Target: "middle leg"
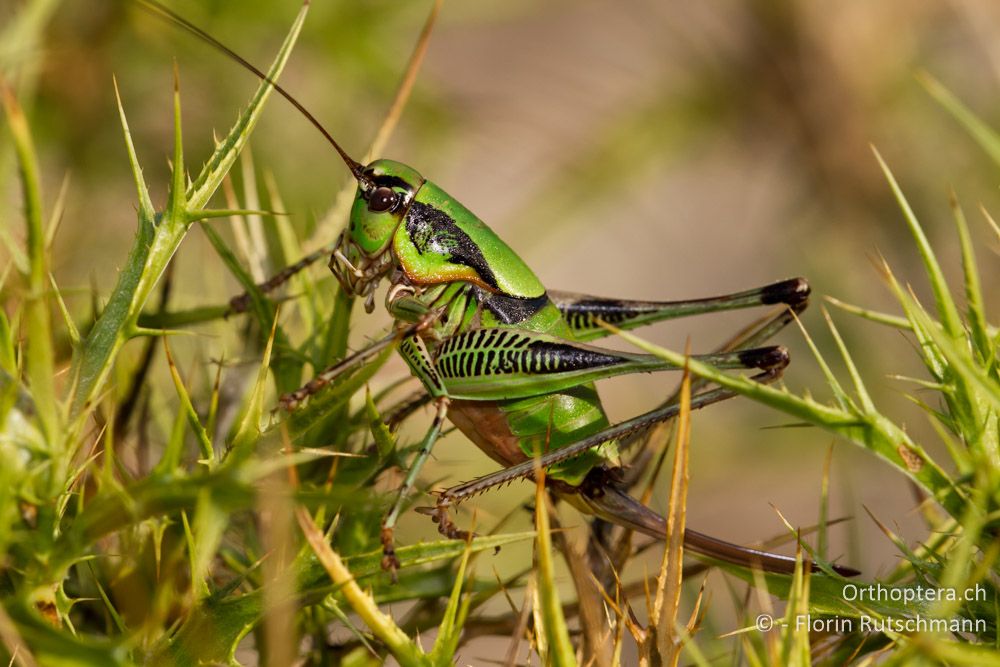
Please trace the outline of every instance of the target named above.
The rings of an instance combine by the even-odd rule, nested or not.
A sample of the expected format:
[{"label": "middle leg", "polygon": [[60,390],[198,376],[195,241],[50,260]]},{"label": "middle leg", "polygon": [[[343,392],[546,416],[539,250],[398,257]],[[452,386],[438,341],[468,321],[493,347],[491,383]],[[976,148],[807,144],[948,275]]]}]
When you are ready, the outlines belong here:
[{"label": "middle leg", "polygon": [[[452,536],[465,534],[458,530],[448,516],[448,510],[465,500],[495,487],[523,478],[531,478],[539,467],[544,469],[569,460],[593,448],[614,440],[619,440],[677,416],[680,410],[679,403],[673,402],[619,423],[569,445],[492,473],[449,488],[439,494],[436,506],[432,511],[420,510],[426,514],[431,514],[443,533]],[[715,389],[694,396],[691,401],[691,410],[699,409],[725,400],[735,395],[731,390]],[[766,383],[772,382],[780,377],[782,369],[776,369],[753,375],[753,380]]]}]

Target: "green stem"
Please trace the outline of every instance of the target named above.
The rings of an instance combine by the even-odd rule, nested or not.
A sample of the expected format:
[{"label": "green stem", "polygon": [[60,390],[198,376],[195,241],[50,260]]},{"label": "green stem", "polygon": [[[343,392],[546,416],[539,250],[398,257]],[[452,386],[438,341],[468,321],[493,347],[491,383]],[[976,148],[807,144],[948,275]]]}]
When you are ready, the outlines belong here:
[{"label": "green stem", "polygon": [[26,307],[26,369],[36,410],[48,444],[52,447],[58,431],[59,417],[54,378],[55,363],[51,337],[51,316],[45,296],[48,289],[48,275],[41,198],[40,179],[35,151],[28,123],[12,92],[3,86],[3,102],[13,138],[21,177],[26,228],[26,241],[29,264],[27,279],[29,292]]}]

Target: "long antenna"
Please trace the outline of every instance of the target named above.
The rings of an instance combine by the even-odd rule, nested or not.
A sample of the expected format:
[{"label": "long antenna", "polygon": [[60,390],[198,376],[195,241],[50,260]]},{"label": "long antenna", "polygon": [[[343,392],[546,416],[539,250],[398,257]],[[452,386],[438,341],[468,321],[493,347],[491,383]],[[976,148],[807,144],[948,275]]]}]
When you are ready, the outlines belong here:
[{"label": "long antenna", "polygon": [[[358,182],[364,182],[363,166],[347,154],[325,128],[300,102],[280,85],[244,58],[203,30],[190,22],[156,0],[136,0],[138,4],[155,16],[168,21],[192,34],[232,59],[270,85],[300,112],[327,140],[336,150]],[[310,0],[305,0],[303,4],[308,5]]]}]

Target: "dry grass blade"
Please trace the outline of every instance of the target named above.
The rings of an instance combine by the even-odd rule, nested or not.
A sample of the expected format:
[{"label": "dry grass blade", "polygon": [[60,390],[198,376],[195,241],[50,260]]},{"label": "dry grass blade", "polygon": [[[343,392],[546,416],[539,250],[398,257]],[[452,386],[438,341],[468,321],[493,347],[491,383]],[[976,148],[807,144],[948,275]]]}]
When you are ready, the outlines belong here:
[{"label": "dry grass blade", "polygon": [[[691,377],[689,369],[685,365],[680,394],[680,409],[672,473],[671,488],[667,514],[667,532],[665,548],[657,583],[657,591],[651,624],[655,624],[656,649],[662,664],[676,666],[679,662],[682,640],[677,631],[677,620],[683,583],[683,546],[686,516],[686,503],[689,474],[688,470],[690,434]],[[685,354],[690,355],[690,341],[689,340]]]},{"label": "dry grass blade", "polygon": [[364,160],[366,162],[381,154],[396,127],[411,94],[413,87],[427,51],[431,34],[443,4],[443,0],[436,0],[427,18],[409,59],[402,79],[390,108],[366,154]]},{"label": "dry grass blade", "polygon": [[0,608],[0,639],[11,654],[11,658],[10,665],[16,665],[19,667],[36,667],[38,663],[21,637],[16,626],[12,620],[2,608]]},{"label": "dry grass blade", "polygon": [[535,592],[535,586],[533,577],[529,579],[524,592],[524,598],[521,609],[518,614],[514,631],[510,635],[511,639],[504,663],[505,667],[515,667],[517,664],[517,655],[521,642],[522,638],[529,634],[528,626],[534,604]]},{"label": "dry grass blade", "polygon": [[[294,508],[291,498],[290,478],[295,480],[289,471],[294,471],[294,465],[286,471],[275,471],[261,481],[257,503],[257,512],[261,531],[262,545],[267,556],[262,563],[265,584],[263,588],[263,621],[266,650],[266,664],[275,665],[293,664],[298,650],[297,631],[295,621],[296,604],[295,600],[296,588],[294,563],[297,547],[294,535]],[[286,453],[291,451],[287,431],[283,431]]]},{"label": "dry grass blade", "polygon": [[584,661],[599,667],[610,667],[612,663],[611,647],[608,642],[610,631],[606,621],[606,616],[602,603],[602,595],[606,596],[591,570],[585,553],[581,553],[567,538],[566,534],[561,530],[554,516],[553,523],[557,530],[553,536],[557,546],[563,554],[577,595],[577,604],[585,646]]}]

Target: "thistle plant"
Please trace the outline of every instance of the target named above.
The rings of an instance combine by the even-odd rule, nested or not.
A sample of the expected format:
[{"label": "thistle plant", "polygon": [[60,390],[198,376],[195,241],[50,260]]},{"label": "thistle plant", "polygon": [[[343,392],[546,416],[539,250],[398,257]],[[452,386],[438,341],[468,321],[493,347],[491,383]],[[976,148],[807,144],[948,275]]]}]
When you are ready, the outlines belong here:
[{"label": "thistle plant", "polygon": [[[448,665],[463,661],[470,641],[485,634],[503,637],[507,664],[537,659],[546,664],[706,664],[721,649],[753,664],[843,664],[847,662],[993,664],[996,658],[997,505],[1000,500],[998,331],[986,314],[989,285],[981,285],[970,227],[956,201],[952,216],[961,249],[964,300],[956,297],[917,218],[886,164],[878,157],[926,271],[934,303],[925,306],[883,261],[877,270],[901,307],[896,315],[829,300],[840,311],[906,334],[927,371],[913,396],[951,460],[935,459],[928,446],[880,409],[830,314],[825,312],[835,350],[812,350],[827,380],[826,401],[729,375],[624,333],[624,339],[687,368],[679,393],[679,422],[654,434],[646,501],[660,475],[669,478],[666,542],[634,544],[628,535],[587,543],[591,555],[612,543],[599,571],[572,535],[537,470],[530,532],[482,521],[470,541],[433,539],[397,548],[401,569],[395,583],[381,568],[380,522],[400,472],[419,445],[395,425],[412,407],[404,380],[372,391],[392,348],[345,374],[298,411],[281,412],[277,399],[349,354],[353,304],[328,278],[300,273],[280,301],[264,292],[249,265],[279,268],[335,237],[350,196],[342,196],[304,242],[282,220],[283,196],[265,170],[261,178],[245,149],[273,87],[263,82],[192,179],[181,130],[181,88],[176,75],[172,102],[174,143],[165,205],[155,206],[126,118],[127,98],[117,103],[136,194],[134,239],[110,294],[93,294],[93,311],[81,317],[53,273],[51,249],[64,208],[61,194],[46,211],[45,183],[25,111],[32,87],[0,82],[23,210],[24,244],[2,234],[13,264],[0,277],[5,306],[0,320],[0,658],[19,665],[369,664]],[[924,544],[912,549],[872,512],[903,558],[880,581],[842,579],[828,567],[825,513],[815,528],[790,526],[786,537],[814,569],[783,577],[722,565],[776,623],[769,632],[759,633],[749,604],[728,634],[716,638],[704,628],[711,595],[694,585],[698,566],[683,567],[689,455],[697,436],[689,410],[692,385],[707,379],[873,453],[921,490],[928,527]],[[172,266],[188,233],[204,234],[220,261],[245,291],[238,316],[229,303],[185,308],[171,302]],[[820,639],[799,618],[902,620],[917,618],[972,621],[973,632],[863,632],[857,623]],[[985,600],[847,600],[845,586],[873,584],[905,590],[982,588]],[[1000,164],[1000,138],[934,80],[923,83]],[[417,43],[392,108],[367,154],[379,155],[407,100],[436,10]],[[194,330],[208,323],[226,328],[245,341],[243,360],[213,358]],[[10,29],[22,43],[37,43],[52,2],[35,2]],[[513,574],[491,572],[490,555],[527,544],[533,552]],[[301,10],[266,75],[279,78],[306,17]],[[607,166],[596,153],[579,173],[598,173]],[[639,556],[655,551],[650,575]],[[1000,235],[988,213],[987,228]]]}]

